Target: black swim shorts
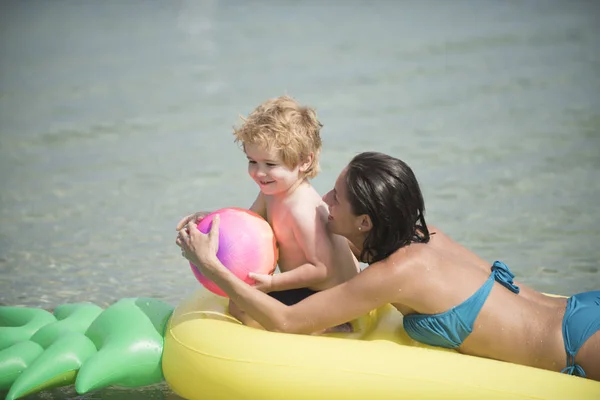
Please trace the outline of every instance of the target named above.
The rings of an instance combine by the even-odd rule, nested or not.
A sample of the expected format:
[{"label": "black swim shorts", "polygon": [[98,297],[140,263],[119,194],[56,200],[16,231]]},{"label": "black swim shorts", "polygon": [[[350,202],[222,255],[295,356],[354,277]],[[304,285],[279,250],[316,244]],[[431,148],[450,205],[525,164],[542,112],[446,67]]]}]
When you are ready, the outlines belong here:
[{"label": "black swim shorts", "polygon": [[307,288],[300,288],[298,289],[292,289],[288,290],[278,291],[269,292],[268,295],[289,306],[293,305],[314,294],[317,292]]}]

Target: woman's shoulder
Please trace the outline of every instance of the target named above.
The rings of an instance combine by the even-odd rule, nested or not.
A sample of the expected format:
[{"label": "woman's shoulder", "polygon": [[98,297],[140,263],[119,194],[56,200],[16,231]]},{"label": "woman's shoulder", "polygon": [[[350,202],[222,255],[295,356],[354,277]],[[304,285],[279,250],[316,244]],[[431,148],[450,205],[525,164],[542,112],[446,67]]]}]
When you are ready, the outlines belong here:
[{"label": "woman's shoulder", "polygon": [[417,247],[411,245],[397,250],[384,259],[370,264],[360,275],[368,273],[368,277],[364,276],[365,280],[378,287],[381,294],[390,297],[390,302],[396,306],[401,305],[412,309],[415,296],[419,297],[422,277],[419,273],[420,267],[423,263]]},{"label": "woman's shoulder", "polygon": [[417,265],[422,264],[424,255],[424,244],[416,243],[398,249],[382,260],[372,263],[370,267],[385,268],[389,270],[393,270],[395,274],[398,273],[404,276],[411,273],[411,270]]},{"label": "woman's shoulder", "polygon": [[444,247],[451,246],[462,246],[454,240],[447,234],[437,227],[429,224],[427,226],[429,232],[430,238],[429,243],[434,245],[430,247],[436,247],[436,248],[440,246]]},{"label": "woman's shoulder", "polygon": [[436,226],[428,224],[427,223],[427,228],[429,232],[431,238],[435,237],[436,236],[440,237],[441,236],[447,237],[443,231]]},{"label": "woman's shoulder", "polygon": [[377,264],[388,267],[393,267],[396,272],[402,275],[403,279],[407,279],[417,276],[419,272],[436,262],[447,247],[452,243],[451,239],[438,229],[428,224],[428,229],[430,233],[430,239],[427,243],[413,242],[396,250],[384,259],[374,264]]}]

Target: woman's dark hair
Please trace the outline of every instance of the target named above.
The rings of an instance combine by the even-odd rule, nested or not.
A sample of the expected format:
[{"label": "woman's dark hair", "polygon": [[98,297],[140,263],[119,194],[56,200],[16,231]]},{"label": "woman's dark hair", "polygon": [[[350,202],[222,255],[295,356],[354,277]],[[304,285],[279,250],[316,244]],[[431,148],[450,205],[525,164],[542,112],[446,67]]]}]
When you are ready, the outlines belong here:
[{"label": "woman's dark hair", "polygon": [[363,262],[373,263],[386,258],[398,249],[411,243],[428,243],[430,236],[424,217],[425,208],[422,194],[417,180],[411,168],[401,160],[382,153],[374,152],[364,152],[355,156],[348,165],[346,178],[347,190],[347,196],[355,215],[367,214],[371,219],[373,226],[366,236],[360,257]]}]

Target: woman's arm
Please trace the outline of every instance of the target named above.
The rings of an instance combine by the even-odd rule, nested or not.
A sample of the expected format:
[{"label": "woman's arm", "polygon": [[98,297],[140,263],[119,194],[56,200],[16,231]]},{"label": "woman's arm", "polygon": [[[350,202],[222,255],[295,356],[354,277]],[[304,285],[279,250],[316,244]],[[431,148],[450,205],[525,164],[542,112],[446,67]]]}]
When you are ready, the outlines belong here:
[{"label": "woman's arm", "polygon": [[333,288],[319,292],[292,306],[286,306],[273,298],[240,280],[222,265],[216,256],[218,248],[218,217],[213,222],[210,232],[206,235],[197,230],[194,224],[189,224],[189,237],[183,230],[182,245],[186,258],[199,267],[201,273],[214,282],[226,293],[235,304],[247,313],[267,330],[294,333],[311,333],[344,323],[361,316],[387,303],[397,302],[398,291],[394,289],[394,279],[389,279],[387,266],[376,263],[350,280]]},{"label": "woman's arm", "polygon": [[355,319],[385,304],[396,300],[385,294],[388,290],[379,286],[373,270],[368,269],[346,282],[326,290],[315,293],[295,305],[287,306],[257,289],[240,280],[216,259],[199,267],[202,273],[218,285],[229,297],[235,304],[266,329],[271,331],[308,334],[326,329]]}]

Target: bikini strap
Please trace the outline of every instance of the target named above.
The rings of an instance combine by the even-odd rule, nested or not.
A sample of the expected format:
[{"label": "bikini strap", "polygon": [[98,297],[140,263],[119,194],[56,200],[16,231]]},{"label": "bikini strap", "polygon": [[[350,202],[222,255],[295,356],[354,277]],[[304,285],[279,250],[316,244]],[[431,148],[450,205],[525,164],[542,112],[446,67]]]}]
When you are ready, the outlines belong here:
[{"label": "bikini strap", "polygon": [[566,367],[561,370],[561,373],[565,373],[569,375],[573,375],[581,377],[586,378],[586,376],[585,372],[582,367],[577,364],[574,364],[572,360],[571,359],[572,364]]},{"label": "bikini strap", "polygon": [[512,292],[517,294],[520,292],[520,288],[514,284],[513,279],[515,276],[510,270],[503,262],[499,261],[495,261],[491,268],[492,272],[495,276],[495,280],[506,288]]}]

